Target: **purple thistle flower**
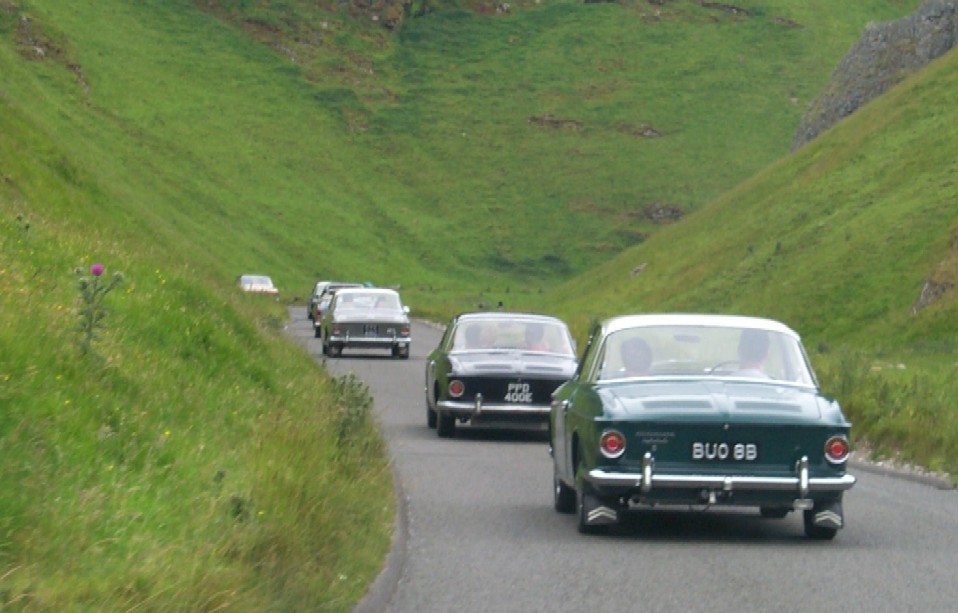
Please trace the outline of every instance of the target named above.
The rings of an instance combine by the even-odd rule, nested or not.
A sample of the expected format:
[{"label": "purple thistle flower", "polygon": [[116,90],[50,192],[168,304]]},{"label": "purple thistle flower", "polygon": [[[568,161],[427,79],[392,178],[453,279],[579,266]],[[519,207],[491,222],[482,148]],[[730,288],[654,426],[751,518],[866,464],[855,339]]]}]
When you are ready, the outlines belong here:
[{"label": "purple thistle flower", "polygon": [[104,266],[100,263],[94,263],[91,267],[90,271],[93,276],[97,277],[101,276],[104,271]]}]

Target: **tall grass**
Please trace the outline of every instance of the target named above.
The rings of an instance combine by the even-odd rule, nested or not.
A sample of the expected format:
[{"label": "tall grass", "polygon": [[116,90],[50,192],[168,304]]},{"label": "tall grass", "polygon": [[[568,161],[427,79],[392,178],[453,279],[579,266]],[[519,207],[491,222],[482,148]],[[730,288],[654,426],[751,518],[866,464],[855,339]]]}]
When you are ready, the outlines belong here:
[{"label": "tall grass", "polygon": [[[5,493],[0,498],[0,605],[16,610],[350,610],[377,572],[389,543],[393,513],[391,478],[366,391],[355,381],[338,382],[321,376],[280,334],[286,307],[244,295],[225,296],[199,283],[192,267],[168,262],[148,249],[139,252],[83,226],[59,227],[41,214],[23,214],[5,197],[0,202],[0,406],[0,471]],[[76,286],[75,268],[87,269],[94,258],[124,272],[124,284],[102,300],[109,312],[93,342],[86,346],[77,326],[84,303]]]},{"label": "tall grass", "polygon": [[879,360],[863,351],[844,348],[834,354],[816,356],[816,368],[823,387],[840,399],[846,415],[855,425],[853,433],[856,440],[862,442],[876,459],[891,458],[906,461],[931,470],[958,475],[958,420],[953,418],[955,401],[958,396],[958,362],[954,358],[943,364],[904,363]]}]

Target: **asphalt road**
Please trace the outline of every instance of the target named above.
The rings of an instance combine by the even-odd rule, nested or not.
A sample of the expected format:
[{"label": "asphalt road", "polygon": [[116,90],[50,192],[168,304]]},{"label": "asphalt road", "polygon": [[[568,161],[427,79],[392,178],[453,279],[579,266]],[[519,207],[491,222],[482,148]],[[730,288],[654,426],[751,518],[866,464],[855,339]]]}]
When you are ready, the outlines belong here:
[{"label": "asphalt road", "polygon": [[[440,330],[417,322],[413,328],[412,354],[409,360],[390,359],[387,352],[346,350],[343,357],[326,360],[326,368],[336,376],[352,371],[369,385],[405,501],[395,552],[363,608],[401,613],[442,612],[733,611],[958,611],[958,493],[904,479],[852,469],[860,481],[845,497],[846,526],[831,543],[805,540],[800,513],[780,520],[761,519],[756,511],[685,513],[648,512],[637,515],[609,535],[583,536],[576,532],[574,516],[557,514],[552,508],[551,467],[545,435],[459,429],[454,440],[441,439],[426,426],[423,389],[425,357],[438,342]],[[320,361],[324,359],[303,309],[291,309],[290,334]]]}]

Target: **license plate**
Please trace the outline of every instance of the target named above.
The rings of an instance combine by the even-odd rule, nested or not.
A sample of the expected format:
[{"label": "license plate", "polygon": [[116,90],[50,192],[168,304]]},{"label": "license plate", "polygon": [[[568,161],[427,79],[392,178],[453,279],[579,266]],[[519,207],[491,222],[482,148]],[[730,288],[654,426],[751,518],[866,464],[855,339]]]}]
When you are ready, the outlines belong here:
[{"label": "license plate", "polygon": [[758,461],[758,445],[753,443],[698,442],[693,442],[692,447],[691,459],[697,461]]},{"label": "license plate", "polygon": [[518,403],[532,403],[533,399],[533,396],[530,384],[526,383],[517,382],[515,383],[508,383],[507,387],[507,391],[504,398],[505,402]]},{"label": "license plate", "polygon": [[364,324],[364,336],[378,336],[378,326],[374,324]]}]

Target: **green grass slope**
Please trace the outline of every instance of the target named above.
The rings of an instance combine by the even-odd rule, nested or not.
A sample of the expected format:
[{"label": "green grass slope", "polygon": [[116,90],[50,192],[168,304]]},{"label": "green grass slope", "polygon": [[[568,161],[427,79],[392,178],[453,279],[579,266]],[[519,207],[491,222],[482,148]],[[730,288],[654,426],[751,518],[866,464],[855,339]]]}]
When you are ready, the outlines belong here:
[{"label": "green grass slope", "polygon": [[[362,152],[351,152],[316,101],[294,65],[192,8],[190,2],[109,2],[84,5],[75,3],[43,4],[43,12],[23,10],[16,15],[31,17],[24,35],[22,22],[8,26],[18,40],[42,40],[41,45],[21,44],[4,68],[6,98],[31,123],[56,139],[64,161],[78,178],[102,186],[95,214],[103,225],[113,224],[151,242],[164,245],[185,261],[201,262],[229,283],[241,272],[267,272],[288,292],[305,290],[317,270],[388,279],[394,270],[418,269],[414,258],[386,248],[386,226],[395,230],[391,211],[367,185],[372,183],[360,164]],[[369,248],[370,258],[360,263],[341,254]]]},{"label": "green grass slope", "polygon": [[48,2],[6,1],[5,28],[19,54],[3,67],[7,100],[42,131],[56,135],[72,172],[103,187],[98,213],[105,219],[143,220],[136,230],[192,260],[203,260],[225,280],[250,270],[272,274],[287,293],[302,294],[318,276],[350,277],[437,291],[412,296],[414,302],[458,301],[456,290],[537,290],[589,268],[655,231],[646,211],[661,206],[692,211],[787,152],[798,119],[837,61],[870,20],[900,17],[918,2],[744,2],[748,16],[689,2],[584,5],[569,1],[532,5],[498,17],[448,7],[405,22],[401,31],[389,36],[375,23],[364,26],[305,2]]},{"label": "green grass slope", "polygon": [[[1,11],[4,45],[0,45],[0,269],[0,449],[4,492],[0,497],[0,607],[12,610],[350,610],[377,572],[390,542],[393,514],[391,477],[363,389],[351,381],[331,381],[317,373],[311,358],[281,338],[285,306],[241,295],[222,278],[229,267],[264,266],[263,257],[248,252],[258,241],[245,220],[231,233],[197,230],[215,221],[183,204],[199,199],[216,200],[217,183],[192,166],[201,158],[136,128],[122,117],[92,105],[83,84],[97,75],[76,70],[62,35],[52,28],[30,37],[25,51],[44,50],[43,59],[24,60],[20,21]],[[105,313],[90,353],[82,353],[76,330],[82,305],[76,284],[97,260],[107,266],[107,277],[122,270],[123,282],[103,298]],[[220,267],[226,252],[233,263]]]},{"label": "green grass slope", "polygon": [[[838,393],[865,437],[886,452],[901,451],[908,460],[958,473],[958,423],[953,410],[958,393],[958,330],[954,325],[958,310],[954,289],[958,270],[958,129],[949,110],[958,91],[958,53],[952,52],[802,149],[775,164],[672,227],[665,228],[644,243],[547,295],[546,299],[584,331],[589,318],[624,312],[661,311],[719,311],[767,316],[786,321],[804,336],[829,390]],[[937,299],[922,302],[923,292]]]},{"label": "green grass slope", "polygon": [[[71,173],[57,141],[34,129],[0,98],[0,226],[0,482],[0,608],[7,610],[350,610],[377,572],[388,548],[393,521],[392,486],[387,460],[369,412],[369,398],[358,384],[319,377],[310,357],[281,338],[280,328],[287,315],[282,305],[216,290],[205,267],[171,255],[130,225],[111,223],[105,231],[97,221],[100,191],[96,183]],[[83,301],[77,288],[96,260],[106,265],[104,280],[122,271],[122,282],[105,295],[91,351],[84,353],[77,333]]]},{"label": "green grass slope", "polygon": [[553,1],[504,16],[486,16],[460,10],[445,10],[405,22],[393,54],[381,62],[394,103],[367,106],[355,137],[414,189],[422,205],[409,207],[428,228],[441,256],[422,254],[430,265],[446,266],[462,260],[480,281],[494,271],[512,291],[540,288],[551,280],[587,269],[656,230],[650,213],[663,206],[689,212],[787,152],[797,120],[827,78],[831,68],[868,20],[890,18],[907,9],[899,3],[744,3],[751,11],[747,17],[691,2],[604,4]]}]

